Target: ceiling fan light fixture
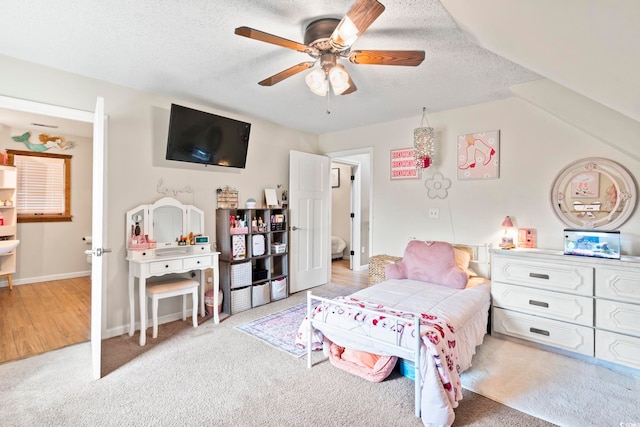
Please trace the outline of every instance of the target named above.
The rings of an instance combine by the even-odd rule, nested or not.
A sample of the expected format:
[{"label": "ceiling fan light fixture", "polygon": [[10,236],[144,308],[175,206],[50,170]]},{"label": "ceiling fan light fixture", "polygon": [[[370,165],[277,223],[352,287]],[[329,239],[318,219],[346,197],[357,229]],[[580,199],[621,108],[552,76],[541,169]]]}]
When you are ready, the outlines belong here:
[{"label": "ceiling fan light fixture", "polygon": [[345,67],[340,64],[337,64],[330,69],[328,75],[331,86],[335,95],[340,95],[350,87],[350,77]]},{"label": "ceiling fan light fixture", "polygon": [[353,22],[348,16],[345,16],[335,29],[330,39],[330,44],[335,50],[342,51],[348,49],[357,39],[359,34],[359,30]]},{"label": "ceiling fan light fixture", "polygon": [[328,83],[325,74],[324,70],[320,69],[316,69],[305,76],[305,82],[311,91],[313,93],[320,96],[326,96],[328,89]]}]

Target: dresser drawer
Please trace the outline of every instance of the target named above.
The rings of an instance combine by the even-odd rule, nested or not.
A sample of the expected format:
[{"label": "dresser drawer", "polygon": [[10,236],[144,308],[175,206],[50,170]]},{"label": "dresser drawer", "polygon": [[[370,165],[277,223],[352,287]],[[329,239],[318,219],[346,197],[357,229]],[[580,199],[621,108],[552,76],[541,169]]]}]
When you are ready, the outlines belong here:
[{"label": "dresser drawer", "polygon": [[596,301],[596,327],[622,333],[640,337],[640,305],[630,304],[600,299]]},{"label": "dresser drawer", "polygon": [[179,271],[182,270],[183,262],[181,259],[171,259],[173,260],[159,261],[151,262],[149,265],[149,270],[151,274],[155,274],[165,272]]},{"label": "dresser drawer", "polygon": [[532,261],[516,259],[506,256],[494,255],[492,262],[492,281],[501,282],[530,286],[543,289],[554,290],[578,294],[592,296],[593,294],[594,271],[592,267],[577,266],[558,263]]},{"label": "dresser drawer", "polygon": [[595,355],[597,358],[624,365],[629,366],[633,368],[640,369],[640,338],[617,334],[611,332],[595,330],[596,342]]},{"label": "dresser drawer", "polygon": [[196,269],[204,267],[209,267],[213,265],[213,258],[210,254],[206,256],[203,256],[191,258],[184,259],[184,269]]},{"label": "dresser drawer", "polygon": [[596,295],[603,297],[622,300],[628,302],[633,302],[640,303],[640,269],[636,268],[622,269],[598,268],[596,271]]},{"label": "dresser drawer", "polygon": [[493,305],[499,307],[547,317],[553,319],[578,323],[587,326],[593,326],[593,298],[549,291],[494,282],[492,286],[492,295]]},{"label": "dresser drawer", "polygon": [[493,331],[511,336],[548,345],[589,356],[594,356],[594,330],[588,327],[566,323],[525,314],[509,311],[494,307],[492,321]]}]

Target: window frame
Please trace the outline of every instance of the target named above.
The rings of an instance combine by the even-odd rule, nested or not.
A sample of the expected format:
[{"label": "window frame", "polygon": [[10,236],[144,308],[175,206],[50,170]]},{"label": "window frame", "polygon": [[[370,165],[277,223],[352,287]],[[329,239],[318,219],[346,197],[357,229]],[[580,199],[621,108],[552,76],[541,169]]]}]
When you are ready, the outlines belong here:
[{"label": "window frame", "polygon": [[13,150],[6,150],[7,156],[7,163],[15,166],[15,156],[25,156],[49,158],[56,158],[64,160],[64,213],[58,214],[17,214],[17,223],[24,223],[57,222],[68,222],[72,221],[71,208],[71,155],[55,154],[51,153]]}]

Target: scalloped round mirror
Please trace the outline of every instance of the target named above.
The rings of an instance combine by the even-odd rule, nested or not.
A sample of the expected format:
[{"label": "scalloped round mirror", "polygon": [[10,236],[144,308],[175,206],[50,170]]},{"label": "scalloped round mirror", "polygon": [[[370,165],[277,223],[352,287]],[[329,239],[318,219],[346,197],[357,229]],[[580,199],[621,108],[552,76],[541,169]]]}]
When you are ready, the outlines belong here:
[{"label": "scalloped round mirror", "polygon": [[574,162],[565,167],[555,178],[551,191],[551,202],[554,213],[564,223],[572,228],[610,230],[616,229],[628,220],[635,208],[637,195],[636,186],[632,176],[624,167],[608,159],[594,157],[582,159]]}]

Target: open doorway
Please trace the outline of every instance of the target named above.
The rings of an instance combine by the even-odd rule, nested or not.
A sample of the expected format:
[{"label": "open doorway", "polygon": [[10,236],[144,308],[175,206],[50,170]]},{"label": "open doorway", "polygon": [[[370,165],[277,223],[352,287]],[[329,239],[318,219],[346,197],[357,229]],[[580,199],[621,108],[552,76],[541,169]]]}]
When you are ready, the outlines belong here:
[{"label": "open doorway", "polygon": [[326,154],[332,159],[332,169],[340,169],[340,188],[332,188],[332,234],[342,238],[347,243],[343,258],[350,258],[350,268],[354,271],[367,270],[369,261],[372,231],[371,227],[372,179],[372,148],[366,148],[330,153]]},{"label": "open doorway", "polygon": [[[73,147],[61,151],[51,147],[51,152],[72,155],[71,190],[73,221],[53,223],[46,222],[17,224],[17,237],[21,242],[17,249],[17,271],[14,277],[14,290],[1,287],[3,309],[0,315],[5,323],[4,331],[12,336],[2,336],[3,348],[2,361],[9,361],[42,353],[73,344],[89,341],[91,330],[91,265],[82,251],[92,248],[81,237],[92,235],[92,209],[91,198],[92,190],[93,124],[89,121],[92,113],[78,112],[67,116],[86,118],[85,122],[55,115],[62,107],[36,108],[37,111],[51,110],[53,115],[13,108],[13,99],[3,97],[0,103],[0,132],[2,144],[0,148],[29,151],[29,144],[36,148],[42,134],[53,136],[62,135],[69,144],[73,143]],[[13,136],[23,136],[28,132],[29,136],[16,141]]]}]

